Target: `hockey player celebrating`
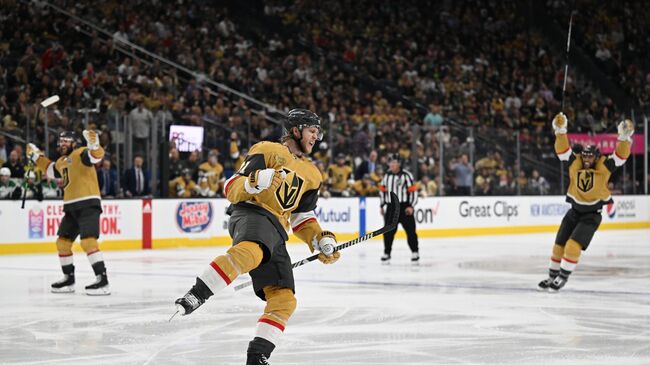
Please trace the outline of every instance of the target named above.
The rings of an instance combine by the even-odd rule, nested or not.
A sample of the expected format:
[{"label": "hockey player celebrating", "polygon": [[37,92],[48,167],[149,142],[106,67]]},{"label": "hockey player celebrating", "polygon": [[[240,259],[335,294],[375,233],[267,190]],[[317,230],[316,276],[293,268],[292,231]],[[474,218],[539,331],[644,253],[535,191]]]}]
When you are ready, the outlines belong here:
[{"label": "hockey player celebrating", "polygon": [[226,254],[216,257],[196,279],[196,283],[185,296],[176,300],[177,308],[182,315],[190,314],[200,306],[211,296],[231,283],[238,275],[249,272],[256,295],[267,303],[263,314],[258,320],[256,333],[247,350],[247,364],[266,364],[296,306],[295,290],[290,258],[286,249],[287,232],[291,227],[295,235],[308,244],[311,251],[320,250],[318,258],[322,263],[331,264],[338,260],[341,253],[333,251],[336,241],[334,234],[322,230],[313,211],[316,206],[322,175],[316,167],[307,157],[317,140],[322,140],[321,120],[315,113],[304,109],[293,109],[288,113],[286,130],[281,143],[259,142],[252,147],[239,171],[225,182],[224,192],[230,203],[231,216],[228,229],[234,243]]},{"label": "hockey player celebrating", "polygon": [[580,153],[573,153],[567,136],[567,118],[562,112],[554,117],[552,124],[556,136],[555,151],[561,161],[568,161],[568,169],[570,181],[566,196],[567,202],[571,203],[571,209],[567,212],[562,221],[553,246],[549,269],[549,277],[538,284],[538,290],[550,290],[556,292],[562,288],[575,268],[582,252],[587,249],[602,220],[601,212],[604,205],[613,201],[608,186],[608,182],[612,173],[625,163],[630,154],[634,126],[630,120],[621,121],[618,126],[618,140],[614,153],[607,157],[601,156],[598,148],[592,145],[584,147]]},{"label": "hockey player celebrating", "polygon": [[97,132],[85,129],[83,136],[87,143],[86,147],[76,148],[76,140],[74,132],[62,132],[59,137],[58,144],[58,150],[61,156],[55,163],[51,161],[33,144],[29,143],[26,147],[26,156],[51,178],[62,177],[63,183],[64,216],[61,221],[58,231],[56,244],[64,277],[51,285],[52,292],[61,293],[67,293],[74,292],[75,279],[72,252],[72,245],[77,236],[81,236],[81,246],[85,252],[96,276],[96,282],[85,287],[87,295],[110,295],[110,290],[102,253],[99,249],[97,240],[99,236],[99,221],[102,210],[96,170],[94,165],[102,160],[105,150],[100,146]]}]

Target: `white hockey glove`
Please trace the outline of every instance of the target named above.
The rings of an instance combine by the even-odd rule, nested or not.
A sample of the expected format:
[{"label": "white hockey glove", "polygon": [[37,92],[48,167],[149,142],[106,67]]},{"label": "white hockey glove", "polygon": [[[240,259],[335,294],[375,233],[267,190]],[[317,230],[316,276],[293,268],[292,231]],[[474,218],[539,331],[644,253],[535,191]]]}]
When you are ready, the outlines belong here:
[{"label": "white hockey glove", "polygon": [[86,140],[88,149],[92,151],[98,149],[100,145],[97,132],[96,132],[92,130],[84,130],[82,133],[85,140]]},{"label": "white hockey glove", "polygon": [[267,189],[271,188],[271,191],[275,191],[286,177],[286,173],[282,170],[278,171],[272,168],[268,168],[263,170],[257,170],[250,173],[244,184],[245,190],[250,194],[258,194]]},{"label": "white hockey glove", "polygon": [[632,138],[631,137],[634,133],[634,124],[631,120],[627,119],[623,121],[621,121],[618,125],[618,140],[621,141],[625,141],[632,142]]},{"label": "white hockey glove", "polygon": [[552,122],[553,129],[555,134],[566,134],[567,132],[568,119],[564,113],[560,112],[554,118]]},{"label": "white hockey glove", "polygon": [[26,146],[26,155],[29,160],[35,163],[42,154],[42,153],[34,144],[30,143],[29,142]]},{"label": "white hockey glove", "polygon": [[340,252],[334,250],[335,246],[337,242],[334,234],[328,231],[323,231],[314,237],[312,244],[314,250],[320,251],[318,258],[322,263],[327,264],[332,264],[337,261],[340,257]]}]

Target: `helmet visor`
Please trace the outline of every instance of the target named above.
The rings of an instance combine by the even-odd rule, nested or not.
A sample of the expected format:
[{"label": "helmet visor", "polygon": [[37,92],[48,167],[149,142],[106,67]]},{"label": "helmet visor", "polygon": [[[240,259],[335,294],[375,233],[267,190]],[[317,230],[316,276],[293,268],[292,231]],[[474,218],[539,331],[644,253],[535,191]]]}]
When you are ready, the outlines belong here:
[{"label": "helmet visor", "polygon": [[305,128],[316,128],[317,130],[317,140],[321,142],[324,136],[324,133],[320,125],[302,125],[300,129],[301,130]]}]

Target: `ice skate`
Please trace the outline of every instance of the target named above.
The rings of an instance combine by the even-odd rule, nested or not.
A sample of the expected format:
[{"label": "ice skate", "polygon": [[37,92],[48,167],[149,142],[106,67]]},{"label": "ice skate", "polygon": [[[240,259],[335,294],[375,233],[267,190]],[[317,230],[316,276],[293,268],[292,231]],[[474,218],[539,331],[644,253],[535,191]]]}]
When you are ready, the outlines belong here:
[{"label": "ice skate", "polygon": [[74,287],[75,281],[74,274],[64,274],[64,277],[60,280],[56,282],[51,285],[51,293],[74,293],[75,289]]},{"label": "ice skate", "polygon": [[556,293],[562,288],[563,288],[568,280],[568,277],[563,275],[558,275],[550,284],[549,288],[551,292]]},{"label": "ice skate", "polygon": [[381,261],[384,263],[389,263],[391,258],[391,256],[389,254],[385,254],[381,256]]},{"label": "ice skate", "polygon": [[86,293],[88,295],[93,296],[110,295],[110,287],[107,278],[106,274],[96,275],[96,281],[92,284],[85,287]]},{"label": "ice skate", "polygon": [[419,262],[420,257],[418,252],[413,252],[411,256],[411,262],[415,263]]},{"label": "ice skate", "polygon": [[192,288],[182,297],[177,299],[175,302],[178,313],[184,316],[190,314],[203,304],[205,300],[195,292],[194,288]]},{"label": "ice skate", "polygon": [[543,280],[538,283],[537,290],[542,291],[547,291],[550,287],[550,286],[554,279],[554,277],[549,277]]},{"label": "ice skate", "polygon": [[270,365],[270,362],[269,364],[268,359],[264,354],[254,353],[248,353],[247,356],[247,360],[246,365]]}]

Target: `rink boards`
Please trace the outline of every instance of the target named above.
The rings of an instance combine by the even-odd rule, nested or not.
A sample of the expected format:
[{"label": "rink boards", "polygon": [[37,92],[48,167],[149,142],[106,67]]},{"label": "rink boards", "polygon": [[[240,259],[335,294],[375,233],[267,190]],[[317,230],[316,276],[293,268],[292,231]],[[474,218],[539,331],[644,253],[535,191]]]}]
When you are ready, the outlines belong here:
[{"label": "rink boards", "polygon": [[[220,245],[230,245],[227,229],[227,217],[225,213],[228,202],[224,199],[154,199],[134,200],[106,200],[102,202],[103,211],[100,222],[101,246],[103,250],[165,248]],[[468,236],[502,234],[551,232],[556,230],[563,216],[569,207],[562,196],[531,196],[527,197],[436,197],[420,199],[415,211],[418,234],[423,237]],[[55,252],[56,231],[63,216],[62,201],[27,201],[23,210],[19,201],[0,201],[0,254],[34,253]],[[336,233],[340,241],[351,239],[360,234],[379,228],[383,222],[379,207],[379,198],[321,198],[315,212],[322,226]],[[601,229],[631,229],[650,228],[650,196],[627,195],[615,197],[614,203],[604,208]],[[400,229],[397,237],[404,237]],[[293,236],[290,242],[298,242]]]}]

